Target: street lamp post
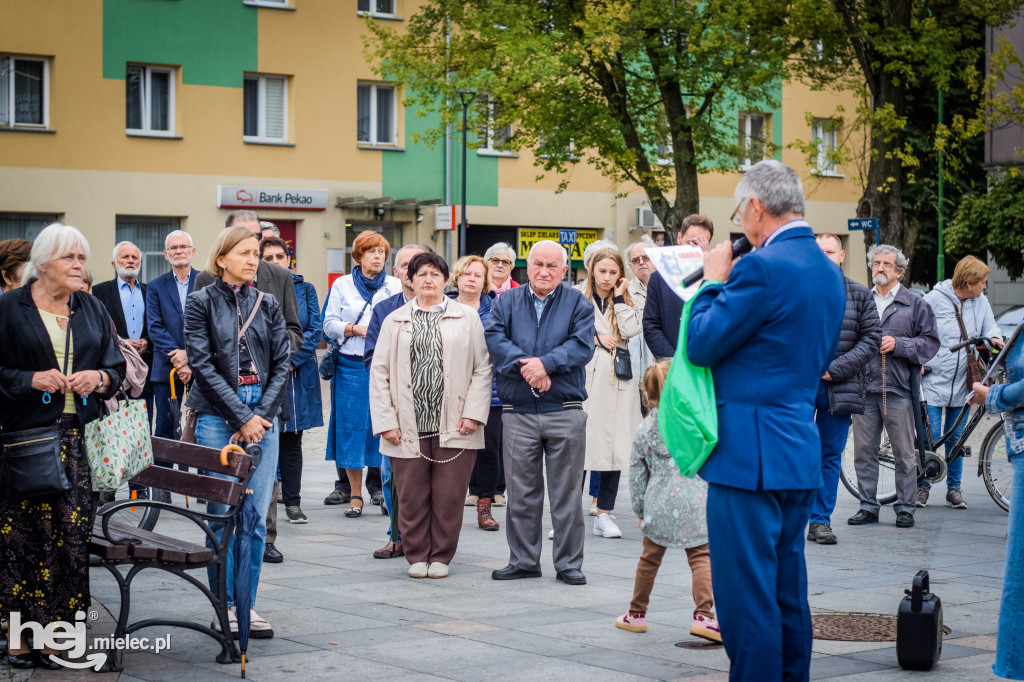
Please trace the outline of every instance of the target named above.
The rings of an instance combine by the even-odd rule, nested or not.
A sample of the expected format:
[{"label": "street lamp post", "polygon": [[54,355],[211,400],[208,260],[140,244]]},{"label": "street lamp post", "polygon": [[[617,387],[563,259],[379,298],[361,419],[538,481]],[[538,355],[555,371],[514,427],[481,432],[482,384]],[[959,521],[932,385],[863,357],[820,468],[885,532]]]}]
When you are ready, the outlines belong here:
[{"label": "street lamp post", "polygon": [[459,256],[466,255],[466,229],[467,223],[466,219],[467,187],[467,125],[468,107],[475,100],[476,92],[468,90],[456,90],[461,102],[463,115],[462,128],[462,167],[461,190],[461,207],[459,233]]}]

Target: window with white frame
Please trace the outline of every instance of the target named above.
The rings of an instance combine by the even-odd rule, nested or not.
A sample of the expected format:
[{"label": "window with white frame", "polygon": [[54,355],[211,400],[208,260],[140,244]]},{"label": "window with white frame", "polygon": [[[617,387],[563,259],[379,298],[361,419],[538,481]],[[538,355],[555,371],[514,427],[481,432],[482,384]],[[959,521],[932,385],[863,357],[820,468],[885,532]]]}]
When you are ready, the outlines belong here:
[{"label": "window with white frame", "polygon": [[48,80],[49,60],[44,58],[15,56],[0,54],[0,127],[47,128],[48,124],[49,85]]},{"label": "window with white frame", "polygon": [[171,270],[170,265],[164,257],[163,253],[166,236],[172,231],[181,229],[181,219],[176,217],[129,216],[117,215],[115,225],[115,243],[130,241],[140,249],[142,257],[140,281],[147,282]]},{"label": "window with white frame", "polygon": [[135,65],[128,65],[126,69],[126,128],[129,133],[151,135],[172,136],[174,132],[174,88],[175,74],[172,68]]},{"label": "window with white frame", "polygon": [[[672,157],[673,151],[672,140],[672,134],[667,115],[663,108],[661,108],[657,124],[657,137],[659,141],[655,146],[656,160],[659,165],[672,165],[674,162]],[[693,116],[691,105],[684,105],[684,110],[688,119]]]},{"label": "window with white frame", "polygon": [[765,158],[767,143],[767,115],[754,113],[740,113],[739,118],[739,147],[741,151],[738,161],[741,169],[747,169]]},{"label": "window with white frame", "polygon": [[397,136],[396,119],[397,106],[395,88],[385,84],[357,84],[357,141],[364,144],[375,145],[395,145]]},{"label": "window with white frame", "polygon": [[256,75],[246,75],[244,79],[244,122],[243,133],[245,141],[279,143],[287,141],[288,132],[287,111],[287,78],[282,76]]},{"label": "window with white frame", "polygon": [[396,13],[396,4],[397,0],[358,0],[358,4],[357,8],[359,13],[365,13],[377,16],[394,16]]},{"label": "window with white frame", "polygon": [[817,153],[815,165],[815,171],[822,175],[838,175],[835,160],[835,153],[837,149],[838,121],[831,119],[815,119],[812,128],[812,139],[817,148]]},{"label": "window with white frame", "polygon": [[481,151],[497,153],[507,153],[506,146],[512,134],[511,124],[500,125],[496,123],[503,113],[501,104],[485,93],[480,95],[481,103],[481,122],[478,135],[479,147]]}]

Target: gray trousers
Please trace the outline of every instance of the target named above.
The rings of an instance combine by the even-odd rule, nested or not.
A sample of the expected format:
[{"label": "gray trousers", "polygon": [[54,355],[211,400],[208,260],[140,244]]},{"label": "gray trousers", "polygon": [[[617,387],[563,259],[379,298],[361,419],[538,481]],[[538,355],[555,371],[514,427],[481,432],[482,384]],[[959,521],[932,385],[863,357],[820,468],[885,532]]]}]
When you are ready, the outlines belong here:
[{"label": "gray trousers", "polygon": [[510,564],[524,570],[540,570],[540,560],[544,539],[542,521],[546,467],[551,520],[556,531],[553,542],[553,561],[556,572],[582,568],[585,529],[580,490],[584,467],[587,414],[582,410],[566,410],[559,412],[540,414],[522,414],[507,412],[503,413],[503,452],[508,498],[505,524],[510,553]]},{"label": "gray trousers", "polygon": [[895,460],[895,476],[897,499],[893,506],[894,511],[914,514],[918,472],[915,446],[913,404],[911,399],[888,393],[886,400],[886,415],[882,415],[882,393],[867,393],[864,402],[865,413],[861,415],[852,415],[855,467],[860,493],[860,509],[877,514],[880,506],[876,496],[879,473],[878,453],[883,425],[888,435]]}]

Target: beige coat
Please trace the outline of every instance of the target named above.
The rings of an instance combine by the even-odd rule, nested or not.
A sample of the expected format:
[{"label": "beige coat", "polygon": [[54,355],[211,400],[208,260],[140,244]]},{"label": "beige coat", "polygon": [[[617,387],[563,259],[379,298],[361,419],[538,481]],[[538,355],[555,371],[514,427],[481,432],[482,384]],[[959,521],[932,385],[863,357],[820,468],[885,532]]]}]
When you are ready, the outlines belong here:
[{"label": "beige coat", "polygon": [[[485,342],[483,326],[476,311],[454,300],[449,300],[439,324],[442,341],[444,383],[441,416],[441,447],[476,449],[484,448],[484,430],[482,425],[474,434],[463,436],[458,433],[458,422],[463,417],[486,423],[490,409],[492,382],[492,368]],[[380,439],[380,450],[383,455],[400,458],[413,458],[420,456],[415,411],[411,389],[412,375],[410,342],[412,335],[412,305],[411,301],[389,315],[382,324],[370,370],[369,393],[372,428],[375,436],[395,428],[401,428],[402,440],[397,446]]]},{"label": "beige coat", "polygon": [[[583,406],[587,414],[585,469],[592,471],[628,471],[634,435],[641,418],[637,377],[624,381],[616,378],[612,354],[598,347],[586,370],[586,386],[588,397]],[[634,307],[624,304],[617,304],[603,316],[595,304],[595,330],[597,334],[612,334],[611,315],[615,313],[621,338],[617,347],[626,349],[629,339],[641,333],[641,320]]]}]

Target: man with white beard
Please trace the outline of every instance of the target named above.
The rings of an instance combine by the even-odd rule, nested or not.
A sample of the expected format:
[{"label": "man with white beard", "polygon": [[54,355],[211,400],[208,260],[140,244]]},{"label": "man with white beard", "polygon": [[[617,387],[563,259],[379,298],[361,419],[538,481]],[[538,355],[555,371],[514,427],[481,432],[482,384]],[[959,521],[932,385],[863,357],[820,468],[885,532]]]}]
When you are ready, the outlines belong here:
[{"label": "man with white beard", "polygon": [[[103,303],[114,323],[118,336],[129,341],[149,367],[152,367],[153,357],[152,345],[150,341],[146,313],[146,285],[138,281],[139,272],[141,264],[141,252],[137,246],[127,241],[122,241],[114,247],[112,265],[117,276],[113,279],[93,286],[92,294]],[[152,425],[152,388],[148,379],[145,389],[138,399],[146,401],[149,418]]]}]

